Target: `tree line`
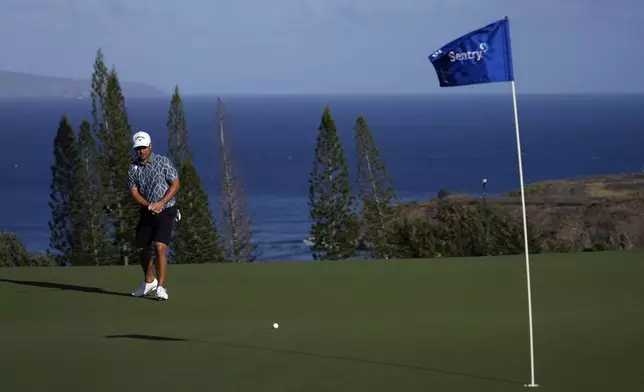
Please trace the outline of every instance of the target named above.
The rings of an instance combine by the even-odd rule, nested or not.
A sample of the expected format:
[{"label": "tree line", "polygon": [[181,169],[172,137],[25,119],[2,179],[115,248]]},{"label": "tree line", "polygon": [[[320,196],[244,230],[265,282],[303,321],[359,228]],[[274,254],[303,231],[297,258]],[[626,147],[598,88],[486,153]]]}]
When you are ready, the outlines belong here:
[{"label": "tree line", "polygon": [[[394,186],[367,122],[363,116],[357,117],[353,130],[357,166],[354,193],[346,157],[330,107],[323,108],[318,130],[312,170],[309,177],[309,208],[311,249],[315,260],[338,260],[362,256],[384,259],[514,253],[522,249],[522,234],[518,225],[503,210],[489,206],[470,208],[453,201],[441,200],[430,215],[411,217],[397,199]],[[57,265],[128,265],[137,258],[132,246],[138,217],[138,204],[130,197],[126,182],[127,167],[135,158],[131,145],[132,128],[129,122],[125,99],[115,67],[107,68],[103,53],[99,48],[94,62],[91,86],[91,118],[82,120],[77,133],[64,112],[61,117],[53,144],[53,158],[49,206],[51,210],[49,247],[46,254]],[[169,260],[174,263],[251,262],[258,259],[257,247],[251,237],[251,220],[247,211],[244,193],[227,140],[225,107],[219,98],[215,107],[219,144],[220,190],[222,221],[217,224],[199,174],[194,164],[184,106],[176,85],[168,108],[167,137],[168,155],[179,171],[181,186],[176,196],[182,219],[175,224],[169,250]],[[24,262],[12,264],[44,264],[41,257],[32,263]],[[483,231],[483,215],[487,224]]]},{"label": "tree line", "polygon": [[[52,180],[49,206],[51,210],[49,255],[57,265],[129,265],[136,257],[133,245],[139,206],[130,196],[126,181],[128,165],[136,158],[131,147],[132,128],[128,118],[125,99],[115,67],[107,68],[103,53],[99,48],[94,62],[91,90],[91,119],[82,120],[77,133],[65,113],[61,117],[53,144],[54,161],[51,167]],[[173,263],[247,262],[256,260],[256,246],[250,240],[250,221],[244,209],[242,188],[227,146],[223,105],[219,99],[217,108],[223,184],[220,191],[225,201],[223,211],[225,228],[221,231],[214,218],[209,199],[193,160],[193,153],[190,147],[188,127],[179,88],[176,85],[168,109],[167,132],[168,156],[177,168],[182,185],[176,196],[182,219],[175,223],[169,248],[169,258]]]},{"label": "tree line", "polygon": [[[365,256],[380,259],[445,257],[517,254],[523,251],[522,222],[514,217],[505,209],[497,205],[488,203],[471,203],[469,199],[452,198],[442,195],[425,208],[411,207],[401,204],[397,197],[394,186],[366,120],[362,115],[357,118],[353,129],[357,167],[355,180],[357,192],[353,192],[346,157],[330,108],[326,106],[320,122],[313,170],[310,175],[310,193],[309,200],[314,258],[318,260],[334,260]],[[536,239],[534,229],[530,227],[530,242],[532,250]]]}]

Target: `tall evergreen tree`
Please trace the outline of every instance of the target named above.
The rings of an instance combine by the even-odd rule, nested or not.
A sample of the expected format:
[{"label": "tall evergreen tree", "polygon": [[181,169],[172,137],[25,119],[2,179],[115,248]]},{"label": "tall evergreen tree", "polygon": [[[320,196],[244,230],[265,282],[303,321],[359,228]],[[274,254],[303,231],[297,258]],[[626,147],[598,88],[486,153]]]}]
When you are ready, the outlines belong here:
[{"label": "tall evergreen tree", "polygon": [[354,128],[355,134],[357,165],[357,179],[358,191],[362,204],[362,215],[365,240],[373,246],[372,256],[378,258],[390,258],[393,250],[389,243],[387,226],[393,216],[391,203],[395,197],[393,186],[379,152],[372,134],[364,117],[359,115]]},{"label": "tall evergreen tree", "polygon": [[111,134],[108,138],[110,150],[105,162],[106,166],[102,172],[105,178],[106,194],[112,195],[112,199],[115,203],[115,242],[119,250],[119,262],[127,266],[132,259],[136,260],[136,254],[133,246],[135,234],[135,229],[138,219],[138,206],[131,196],[127,184],[127,172],[133,158],[131,146],[131,127],[129,123],[125,102],[117,72],[113,67],[108,77],[107,90],[106,112],[111,126],[109,130]]},{"label": "tall evergreen tree", "polygon": [[180,95],[178,86],[176,86],[170,105],[168,123],[168,148],[169,156],[178,170],[181,183],[181,190],[176,194],[177,205],[180,209],[182,218],[178,223],[170,244],[170,257],[177,263],[195,263],[218,262],[223,261],[223,255],[220,239],[209,204],[209,198],[203,187],[201,180],[192,161],[192,155],[188,142],[188,132],[183,103]]},{"label": "tall evergreen tree", "polygon": [[93,67],[93,71],[91,83],[92,113],[93,122],[92,125],[92,130],[95,135],[99,135],[103,124],[104,110],[103,108],[107,93],[107,86],[108,70],[105,62],[103,53],[101,49],[98,49]]},{"label": "tall evergreen tree", "polygon": [[169,109],[167,126],[168,132],[168,155],[179,172],[184,164],[192,160],[193,154],[189,147],[187,124],[185,116],[184,107],[180,94],[178,85],[176,84]]},{"label": "tall evergreen tree", "polygon": [[108,72],[102,53],[99,49],[96,57],[92,82],[92,113],[94,120],[93,129],[98,142],[99,162],[99,170],[105,204],[113,207],[114,214],[105,217],[110,227],[112,250],[107,254],[114,262],[127,265],[135,255],[132,244],[136,225],[136,204],[130,196],[126,183],[128,167],[132,160],[132,152],[130,146],[131,129],[128,118],[125,102],[117,72],[114,67]]},{"label": "tall evergreen tree", "polygon": [[348,168],[344,151],[337,133],[336,126],[328,105],[324,110],[319,127],[313,170],[310,176],[309,200],[310,216],[313,220],[311,231],[313,239],[313,255],[316,260],[331,260],[346,259],[356,254],[357,222],[353,207],[354,199],[351,193]]},{"label": "tall evergreen tree", "polygon": [[77,265],[94,265],[111,264],[112,260],[108,251],[109,245],[106,241],[108,237],[108,228],[104,219],[103,202],[103,193],[98,164],[99,159],[96,144],[91,129],[90,121],[84,120],[81,125],[78,137],[79,164],[76,168],[75,180],[72,195],[72,214],[73,228],[72,233],[75,246],[75,256],[72,264]]},{"label": "tall evergreen tree", "polygon": [[48,254],[52,255],[56,263],[60,265],[66,265],[72,262],[76,245],[73,240],[72,231],[73,224],[72,217],[72,194],[75,181],[75,171],[80,161],[75,134],[66,114],[62,115],[54,142],[54,162],[51,166],[52,178],[49,206],[52,213],[52,217],[49,223],[50,239]]},{"label": "tall evergreen tree", "polygon": [[[104,158],[109,152],[109,145],[104,142],[109,132],[109,122],[105,120],[105,104],[107,97],[107,81],[109,73],[102,50],[100,48],[96,54],[91,82],[92,116],[91,130],[93,135],[85,139],[88,149],[87,153],[90,160],[85,166],[89,181],[97,186],[101,191],[97,194],[100,205],[112,205],[112,201],[104,191],[108,186],[104,182],[106,167]],[[102,230],[97,231],[97,235],[102,236],[94,238],[94,250],[101,253],[93,256],[96,263],[114,264],[118,262],[117,248],[113,236],[113,223],[107,214],[97,215],[98,225]]]},{"label": "tall evergreen tree", "polygon": [[238,263],[255,261],[257,257],[256,250],[256,245],[252,242],[251,225],[251,219],[246,213],[246,202],[241,182],[235,172],[231,155],[231,150],[226,138],[226,116],[223,104],[218,97],[216,112],[219,124],[220,149],[222,168],[222,190],[224,203],[223,212],[225,224],[224,236],[225,248],[227,259]]},{"label": "tall evergreen tree", "polygon": [[188,161],[181,166],[180,176],[181,180],[181,191],[177,193],[177,201],[180,205],[182,219],[178,222],[176,233],[171,242],[172,256],[175,263],[201,263],[220,262],[224,261],[221,240],[216,227],[212,212],[209,207],[209,198],[202,185],[196,169],[192,162]]}]

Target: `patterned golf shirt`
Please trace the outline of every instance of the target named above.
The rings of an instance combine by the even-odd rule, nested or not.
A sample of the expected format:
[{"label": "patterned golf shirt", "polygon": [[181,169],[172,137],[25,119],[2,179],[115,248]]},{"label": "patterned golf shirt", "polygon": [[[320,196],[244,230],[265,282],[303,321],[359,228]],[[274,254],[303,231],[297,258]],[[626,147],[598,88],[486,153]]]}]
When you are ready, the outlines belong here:
[{"label": "patterned golf shirt", "polygon": [[[164,196],[169,188],[169,182],[178,178],[178,172],[168,157],[151,153],[150,158],[146,164],[137,159],[128,167],[128,184],[129,188],[138,188],[139,192],[147,201],[151,203],[160,201]],[[168,208],[176,205],[176,200],[174,196],[163,208]]]}]

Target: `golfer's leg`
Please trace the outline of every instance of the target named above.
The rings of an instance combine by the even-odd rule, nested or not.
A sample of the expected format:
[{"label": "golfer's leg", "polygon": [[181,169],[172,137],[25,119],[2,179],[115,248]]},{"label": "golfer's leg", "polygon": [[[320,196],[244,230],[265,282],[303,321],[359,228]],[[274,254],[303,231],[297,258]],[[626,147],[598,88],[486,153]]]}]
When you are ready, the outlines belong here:
[{"label": "golfer's leg", "polygon": [[159,283],[159,286],[165,287],[166,274],[167,266],[167,244],[160,242],[155,242],[154,244],[156,252],[156,270]]},{"label": "golfer's leg", "polygon": [[149,244],[137,244],[137,252],[139,253],[140,261],[143,270],[144,276],[144,280],[136,290],[131,294],[134,296],[139,297],[147,295],[151,292],[156,289],[158,284],[155,279],[153,273],[151,256],[149,250]]},{"label": "golfer's leg", "polygon": [[136,229],[135,246],[137,251],[144,276],[145,283],[151,283],[154,279],[152,260],[150,252],[150,247],[152,240],[152,236],[154,233],[151,219],[147,216],[141,214]]},{"label": "golfer's leg", "polygon": [[157,274],[159,282],[159,286],[165,287],[167,264],[167,248],[171,238],[172,230],[174,219],[176,213],[173,207],[171,207],[157,216],[157,220],[158,226],[154,238],[154,244],[157,257],[156,264]]},{"label": "golfer's leg", "polygon": [[143,271],[144,277],[146,283],[150,283],[154,281],[153,261],[148,246],[141,248],[137,248],[137,251],[140,257],[140,263]]}]

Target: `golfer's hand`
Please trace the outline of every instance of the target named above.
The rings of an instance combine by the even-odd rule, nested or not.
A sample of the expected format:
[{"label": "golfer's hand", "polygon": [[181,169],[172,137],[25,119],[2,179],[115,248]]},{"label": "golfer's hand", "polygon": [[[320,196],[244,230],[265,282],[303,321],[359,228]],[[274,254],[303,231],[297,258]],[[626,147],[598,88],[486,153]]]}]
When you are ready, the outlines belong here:
[{"label": "golfer's hand", "polygon": [[156,203],[151,203],[148,207],[152,212],[157,213],[157,214],[161,212],[163,208],[163,203],[159,202],[154,202]]}]

